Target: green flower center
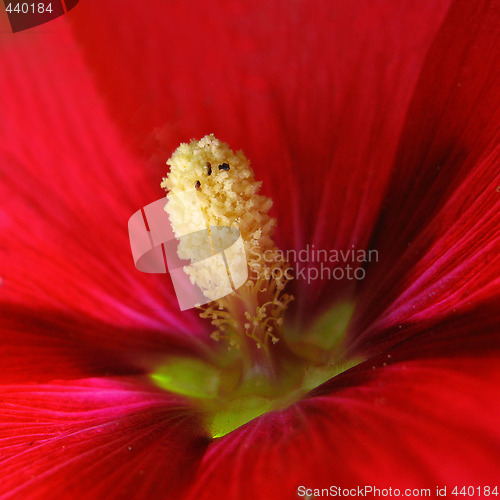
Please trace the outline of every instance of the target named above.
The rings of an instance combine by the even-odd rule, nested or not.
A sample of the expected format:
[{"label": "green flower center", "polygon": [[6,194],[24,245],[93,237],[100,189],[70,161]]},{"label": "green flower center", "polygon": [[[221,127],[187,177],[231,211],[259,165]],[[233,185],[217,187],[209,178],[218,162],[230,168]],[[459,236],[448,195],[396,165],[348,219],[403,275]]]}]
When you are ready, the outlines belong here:
[{"label": "green flower center", "polygon": [[354,305],[348,301],[338,305],[317,320],[307,331],[301,333],[285,327],[283,342],[288,344],[284,357],[275,361],[279,369],[278,378],[270,378],[265,370],[255,369],[250,377],[245,371],[245,366],[237,350],[228,351],[220,349],[214,353],[213,359],[209,361],[197,359],[176,357],[168,360],[157,368],[151,375],[152,382],[161,388],[189,398],[205,417],[207,428],[213,438],[223,436],[253,419],[267,412],[284,409],[300,399],[311,390],[333,377],[359,363],[361,359],[346,359],[342,353],[342,342]]}]

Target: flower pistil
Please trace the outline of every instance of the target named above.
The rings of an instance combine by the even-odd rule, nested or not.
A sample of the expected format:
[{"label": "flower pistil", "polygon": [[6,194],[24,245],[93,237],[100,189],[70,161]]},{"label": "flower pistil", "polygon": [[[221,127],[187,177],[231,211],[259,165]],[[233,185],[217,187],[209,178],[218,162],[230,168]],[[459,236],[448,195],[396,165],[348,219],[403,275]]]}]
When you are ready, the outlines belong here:
[{"label": "flower pistil", "polygon": [[207,296],[216,298],[205,306],[200,306],[201,317],[210,319],[216,330],[211,334],[214,340],[225,340],[230,348],[237,348],[241,353],[247,372],[264,370],[270,377],[274,374],[273,356],[269,349],[280,340],[285,310],[293,297],[283,291],[291,276],[286,273],[286,263],[276,258],[277,249],[272,239],[275,221],[268,213],[273,203],[269,198],[259,194],[261,182],[256,181],[248,161],[242,152],[234,153],[227,144],[220,141],[212,135],[207,135],[200,140],[179,146],[167,163],[170,167],[170,172],[160,185],[168,191],[166,207],[174,232],[178,238],[193,229],[193,215],[179,199],[178,194],[195,189],[205,224],[211,234],[212,254],[224,246],[224,238],[231,239],[231,232],[213,231],[220,227],[237,229],[241,235],[248,264],[248,278],[243,286],[220,298],[221,290],[211,277],[207,266],[200,265],[199,237],[195,231],[181,240],[178,250],[179,257],[190,260],[193,265],[184,268],[193,283],[199,286]]}]

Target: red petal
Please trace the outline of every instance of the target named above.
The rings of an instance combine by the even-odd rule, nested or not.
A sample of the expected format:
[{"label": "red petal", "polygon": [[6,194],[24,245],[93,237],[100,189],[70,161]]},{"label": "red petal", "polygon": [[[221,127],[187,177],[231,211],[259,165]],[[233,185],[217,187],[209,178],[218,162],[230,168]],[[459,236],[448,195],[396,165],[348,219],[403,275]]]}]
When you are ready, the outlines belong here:
[{"label": "red petal", "polygon": [[[360,1],[355,8],[343,1],[316,3],[312,9],[308,1],[235,4],[222,0],[195,7],[183,1],[164,2],[157,0],[149,2],[147,10],[140,4],[132,4],[123,9],[119,1],[82,4],[70,14],[80,42],[118,124],[136,144],[164,160],[179,141],[213,132],[249,156],[267,194],[274,198],[281,246],[300,249],[313,242],[317,247],[342,249],[366,245],[388,180],[402,123],[426,52],[447,8],[447,0],[412,3]],[[316,281],[313,288],[301,282],[297,294],[299,307],[310,315],[326,282]],[[331,281],[329,291],[339,286]]]},{"label": "red petal", "polygon": [[498,305],[498,299],[494,298],[479,305],[469,305],[461,311],[453,310],[446,317],[439,320],[435,318],[423,319],[417,322],[397,325],[384,331],[382,336],[373,340],[369,339],[363,348],[365,352],[370,353],[384,351],[390,346],[396,343],[400,352],[405,352],[405,359],[411,359],[415,357],[449,356],[475,353],[480,355],[490,350],[497,350],[500,345],[499,327],[500,323],[500,309]]},{"label": "red petal", "polygon": [[434,496],[436,486],[447,486],[449,494],[453,486],[497,486],[500,439],[496,416],[500,410],[497,394],[500,377],[499,351],[480,358],[437,359],[403,362],[374,369],[368,363],[334,379],[327,392],[305,400],[284,411],[260,417],[211,445],[202,462],[190,499],[236,498],[240,499],[265,498],[286,499],[296,497],[300,485],[310,488],[373,486],[380,488],[430,488]]},{"label": "red petal", "polygon": [[500,11],[498,2],[458,2],[449,14],[438,37],[432,46],[416,91],[398,153],[394,177],[388,193],[386,211],[378,226],[376,239],[373,244],[379,251],[381,261],[373,270],[372,277],[363,284],[364,294],[360,300],[359,321],[355,329],[359,345],[376,336],[383,338],[390,329],[400,324],[412,324],[428,318],[435,321],[451,312],[499,296],[500,248],[500,176],[499,172],[500,152],[500,94],[498,83],[500,76]]},{"label": "red petal", "polygon": [[15,43],[4,44],[0,50],[2,123],[0,127],[2,166],[0,189],[2,204],[0,211],[1,246],[0,251],[0,269],[2,301],[39,309],[71,311],[101,319],[114,325],[163,330],[179,335],[191,333],[201,334],[203,330],[195,314],[181,314],[169,278],[163,275],[145,275],[135,269],[128,240],[127,221],[133,213],[162,195],[159,185],[163,173],[132,153],[110,120],[70,32],[62,20],[51,21],[52,31],[37,29],[15,35]]},{"label": "red petal", "polygon": [[37,383],[50,381],[56,379],[68,379],[117,374],[150,373],[158,363],[164,362],[166,356],[203,356],[201,349],[194,349],[183,339],[165,335],[161,331],[127,328],[120,327],[74,314],[70,315],[45,311],[39,312],[4,305],[0,305],[0,316],[2,320],[0,326],[0,383]]},{"label": "red petal", "polygon": [[84,498],[93,499],[114,498],[178,498],[180,493],[189,483],[207,443],[197,418],[182,402],[133,382],[90,379],[75,382],[34,386],[5,386],[1,388],[2,409],[0,415],[2,426],[0,438],[2,476],[0,480],[1,498]]}]

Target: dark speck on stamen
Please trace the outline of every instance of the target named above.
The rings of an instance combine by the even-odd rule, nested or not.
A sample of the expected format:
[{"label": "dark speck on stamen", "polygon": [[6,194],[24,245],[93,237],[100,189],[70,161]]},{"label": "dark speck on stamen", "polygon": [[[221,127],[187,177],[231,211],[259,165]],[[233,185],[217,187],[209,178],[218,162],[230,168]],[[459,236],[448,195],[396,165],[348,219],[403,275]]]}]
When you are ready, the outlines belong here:
[{"label": "dark speck on stamen", "polygon": [[207,172],[209,176],[211,175],[212,171],[211,163],[209,162],[208,161],[206,165],[207,169]]},{"label": "dark speck on stamen", "polygon": [[221,170],[228,171],[230,168],[229,164],[225,163],[222,164],[218,166],[219,170]]},{"label": "dark speck on stamen", "polygon": [[198,191],[201,187],[201,184],[199,180],[197,180],[195,186],[195,187]]}]

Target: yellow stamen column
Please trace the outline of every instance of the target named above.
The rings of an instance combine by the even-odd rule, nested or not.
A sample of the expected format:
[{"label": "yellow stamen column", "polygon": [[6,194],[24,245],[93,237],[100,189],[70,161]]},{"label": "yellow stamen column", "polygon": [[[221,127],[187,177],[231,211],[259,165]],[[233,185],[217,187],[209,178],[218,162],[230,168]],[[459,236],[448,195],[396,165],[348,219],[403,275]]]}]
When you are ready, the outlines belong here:
[{"label": "yellow stamen column", "polygon": [[[283,291],[289,277],[285,272],[286,264],[273,258],[277,249],[272,239],[275,222],[268,214],[273,202],[268,198],[258,194],[262,184],[256,181],[248,161],[242,152],[234,153],[227,144],[219,141],[211,134],[198,141],[180,145],[169,160],[170,172],[160,185],[168,191],[166,208],[174,233],[178,236],[187,232],[186,227],[190,222],[190,214],[174,202],[175,196],[185,191],[195,189],[207,227],[220,226],[237,228],[242,236],[249,269],[249,277],[245,284],[236,291],[201,308],[201,316],[210,319],[215,328],[212,339],[227,341],[229,346],[240,350],[244,364],[245,377],[252,377],[258,374],[271,378],[276,376],[273,349],[280,339],[285,310],[292,297]],[[182,258],[195,260],[196,249],[185,245],[179,252]],[[187,271],[192,283],[202,284],[204,277],[192,269]]]}]

